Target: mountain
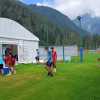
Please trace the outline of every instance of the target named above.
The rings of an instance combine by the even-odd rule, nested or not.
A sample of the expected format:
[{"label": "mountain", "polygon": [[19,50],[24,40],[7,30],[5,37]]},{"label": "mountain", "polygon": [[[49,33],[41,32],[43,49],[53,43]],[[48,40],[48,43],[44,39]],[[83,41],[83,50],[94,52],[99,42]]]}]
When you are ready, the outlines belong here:
[{"label": "mountain", "polygon": [[[0,17],[4,17],[9,18],[16,21],[25,27],[32,32],[37,36],[40,38],[40,45],[63,45],[61,44],[70,45],[75,44],[80,45],[80,33],[81,33],[83,37],[86,34],[88,34],[88,32],[84,31],[78,27],[66,16],[62,14],[54,9],[52,9],[48,7],[27,5],[23,3],[18,0],[0,0]],[[44,10],[40,11],[40,8]],[[46,13],[43,13],[44,12]]]},{"label": "mountain", "polygon": [[[96,34],[100,35],[100,17],[92,16],[92,15],[88,13],[81,16],[81,25],[83,29],[91,33],[93,34],[91,35]],[[74,22],[77,26],[81,26],[79,24],[79,21],[76,19],[75,18]]]},{"label": "mountain", "polygon": [[29,6],[32,10],[33,12],[38,13],[44,16],[48,17],[49,20],[61,27],[65,28],[66,29],[70,29],[68,30],[74,31],[81,34],[83,36],[87,34],[89,34],[89,33],[76,26],[73,22],[73,21],[68,18],[68,16],[67,16],[52,8],[44,6],[30,5]]}]

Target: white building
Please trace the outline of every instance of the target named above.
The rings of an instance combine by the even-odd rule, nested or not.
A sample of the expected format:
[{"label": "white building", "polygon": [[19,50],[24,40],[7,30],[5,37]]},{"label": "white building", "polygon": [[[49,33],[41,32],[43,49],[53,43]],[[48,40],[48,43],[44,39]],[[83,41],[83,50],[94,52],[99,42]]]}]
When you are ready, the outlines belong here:
[{"label": "white building", "polygon": [[22,26],[18,23],[15,21],[5,18],[0,18],[0,55],[5,55],[5,49],[11,47],[13,47],[14,51],[13,52],[18,55],[18,63],[30,63],[35,62],[36,50],[37,49],[39,48],[39,38],[38,38]]}]

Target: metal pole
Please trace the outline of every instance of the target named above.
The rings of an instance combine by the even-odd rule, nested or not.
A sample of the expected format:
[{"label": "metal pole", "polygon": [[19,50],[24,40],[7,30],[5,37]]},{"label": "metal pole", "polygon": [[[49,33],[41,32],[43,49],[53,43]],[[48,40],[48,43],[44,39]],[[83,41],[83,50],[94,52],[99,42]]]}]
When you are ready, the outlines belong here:
[{"label": "metal pole", "polygon": [[65,56],[64,48],[64,44],[63,46],[63,61],[65,61],[65,57],[64,54]]},{"label": "metal pole", "polygon": [[[80,46],[80,63],[84,62],[83,61],[83,51],[84,53],[83,46],[83,39],[81,33],[80,36],[81,40],[80,43],[81,41]],[[78,16],[77,20],[78,19],[79,20],[81,29],[82,29],[81,16]]]},{"label": "metal pole", "polygon": [[[77,18],[79,22],[80,28],[82,29],[81,17],[82,16],[78,16]],[[81,41],[80,42],[80,47],[83,47],[82,38],[82,34],[80,34]]]},{"label": "metal pole", "polygon": [[46,29],[47,29],[47,46],[48,44],[48,25]]}]

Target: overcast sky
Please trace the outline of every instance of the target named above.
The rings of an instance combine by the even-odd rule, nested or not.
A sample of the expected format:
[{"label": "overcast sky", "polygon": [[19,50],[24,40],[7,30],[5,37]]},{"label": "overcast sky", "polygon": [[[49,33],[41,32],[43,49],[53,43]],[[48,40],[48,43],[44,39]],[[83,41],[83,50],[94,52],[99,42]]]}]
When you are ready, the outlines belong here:
[{"label": "overcast sky", "polygon": [[100,0],[20,0],[24,2],[24,3],[31,4],[43,5],[48,6],[54,8],[60,11],[71,18],[72,19],[73,19],[77,16],[82,15],[86,13],[90,13],[94,16],[100,16]]}]

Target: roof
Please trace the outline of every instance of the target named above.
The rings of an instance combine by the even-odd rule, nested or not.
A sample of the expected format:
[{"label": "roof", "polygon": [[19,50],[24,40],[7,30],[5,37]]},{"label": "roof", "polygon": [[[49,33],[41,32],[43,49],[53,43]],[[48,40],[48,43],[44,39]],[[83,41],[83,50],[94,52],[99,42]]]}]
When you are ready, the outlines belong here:
[{"label": "roof", "polygon": [[0,18],[0,37],[5,38],[21,39],[22,40],[30,40],[39,41],[39,38],[37,37],[32,33],[26,29],[21,25],[15,21],[7,18]]}]

